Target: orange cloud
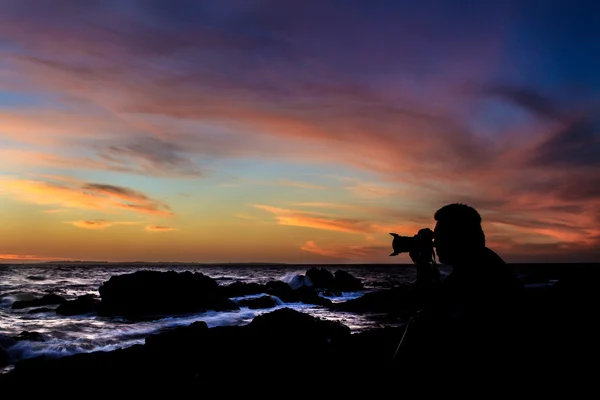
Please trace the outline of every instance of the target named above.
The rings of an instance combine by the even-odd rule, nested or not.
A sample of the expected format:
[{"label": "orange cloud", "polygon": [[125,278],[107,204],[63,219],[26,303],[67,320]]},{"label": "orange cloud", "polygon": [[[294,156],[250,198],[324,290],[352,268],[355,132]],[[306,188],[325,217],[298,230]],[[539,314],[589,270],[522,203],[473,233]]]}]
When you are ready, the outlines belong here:
[{"label": "orange cloud", "polygon": [[0,253],[0,261],[14,261],[19,262],[42,261],[50,261],[63,260],[67,261],[73,259],[61,257],[60,258],[56,257],[50,257],[34,255],[12,254],[4,254]]},{"label": "orange cloud", "polygon": [[95,220],[91,221],[85,220],[78,220],[80,221],[76,221],[68,222],[68,223],[80,228],[96,230],[100,230],[105,229],[113,225],[109,222],[105,220]]},{"label": "orange cloud", "polygon": [[343,259],[363,259],[369,256],[372,256],[376,253],[380,252],[385,253],[389,248],[385,248],[382,246],[339,246],[326,249],[319,246],[313,241],[308,241],[300,247],[301,250],[327,257]]},{"label": "orange cloud", "polygon": [[44,181],[38,180],[14,179],[5,177],[0,179],[0,194],[6,194],[26,202],[42,205],[57,205],[61,207],[84,209],[99,210],[108,212],[118,210],[126,210],[138,213],[149,214],[160,216],[169,216],[173,215],[168,206],[161,202],[153,199],[142,193],[129,188],[107,184],[89,183],[77,184],[73,183]]},{"label": "orange cloud", "polygon": [[134,225],[139,224],[139,222],[131,221],[122,221],[112,222],[102,219],[97,220],[83,220],[66,222],[80,228],[87,229],[98,230],[102,230],[115,225]]},{"label": "orange cloud", "polygon": [[177,229],[166,226],[158,225],[150,225],[146,227],[146,230],[150,232],[164,232],[177,230]]},{"label": "orange cloud", "polygon": [[318,213],[298,211],[262,205],[254,205],[254,207],[267,211],[275,215],[278,224],[283,225],[294,226],[351,233],[368,233],[373,232],[373,227],[369,222],[357,219],[345,218],[336,218],[323,213]]}]

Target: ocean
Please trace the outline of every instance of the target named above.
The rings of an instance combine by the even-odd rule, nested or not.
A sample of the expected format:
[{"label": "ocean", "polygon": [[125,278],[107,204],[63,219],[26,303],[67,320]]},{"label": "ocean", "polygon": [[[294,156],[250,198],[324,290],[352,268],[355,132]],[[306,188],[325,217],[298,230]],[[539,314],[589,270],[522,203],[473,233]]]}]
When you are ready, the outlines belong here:
[{"label": "ocean", "polygon": [[[112,276],[131,273],[141,270],[176,271],[200,272],[214,279],[221,285],[228,285],[236,281],[263,284],[275,280],[286,282],[294,288],[301,284],[301,279],[310,267],[324,268],[333,272],[343,269],[362,281],[364,290],[352,292],[343,292],[338,295],[325,296],[335,303],[357,298],[368,292],[392,287],[414,281],[417,274],[413,265],[268,265],[250,264],[238,265],[171,264],[127,264],[99,263],[95,264],[76,263],[72,264],[0,264],[0,336],[15,337],[24,331],[40,333],[44,341],[22,340],[7,350],[13,359],[22,359],[40,356],[59,357],[85,352],[113,350],[143,343],[147,336],[175,327],[186,326],[197,321],[205,321],[209,327],[248,324],[258,315],[284,307],[288,307],[323,319],[341,322],[355,333],[382,326],[381,320],[370,315],[333,311],[322,306],[278,301],[277,305],[264,309],[251,309],[243,306],[238,311],[196,313],[170,316],[156,320],[134,321],[121,318],[102,317],[92,314],[69,316],[58,315],[52,310],[57,306],[43,306],[51,309],[37,313],[34,307],[19,309],[10,308],[15,301],[36,299],[51,293],[59,295],[68,300],[87,294],[99,296],[98,288]],[[554,282],[550,273],[532,280],[531,275],[520,274],[526,284],[546,284]],[[442,265],[440,269],[443,276],[450,273],[451,269]],[[252,296],[232,298],[236,302]]]}]

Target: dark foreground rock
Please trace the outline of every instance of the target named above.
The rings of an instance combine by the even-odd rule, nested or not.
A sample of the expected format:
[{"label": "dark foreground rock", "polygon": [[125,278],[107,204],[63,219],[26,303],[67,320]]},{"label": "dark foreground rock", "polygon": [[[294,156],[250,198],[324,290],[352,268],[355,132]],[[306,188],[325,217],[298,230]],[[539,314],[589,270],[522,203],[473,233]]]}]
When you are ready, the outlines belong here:
[{"label": "dark foreground rock", "polygon": [[[280,393],[279,386],[287,393],[291,390],[310,394],[321,393],[324,388],[333,390],[338,396],[366,388],[369,393],[384,388],[395,394],[406,394],[416,387],[420,391],[438,387],[448,390],[448,382],[464,389],[485,383],[488,390],[521,390],[522,385],[538,388],[553,387],[561,383],[577,388],[599,355],[597,340],[600,334],[596,321],[599,293],[590,282],[595,272],[586,277],[566,275],[561,283],[554,286],[527,290],[520,301],[520,312],[502,332],[507,337],[497,336],[479,350],[481,363],[469,363],[464,359],[439,359],[436,354],[424,353],[420,367],[392,363],[394,352],[404,333],[403,327],[388,327],[355,334],[342,324],[321,320],[287,308],[258,316],[248,325],[210,328],[203,322],[149,336],[144,344],[110,352],[98,352],[55,359],[36,358],[19,361],[12,372],[0,376],[0,387],[21,390],[31,384],[96,387],[133,387],[137,390],[194,386],[204,390],[228,391],[238,388],[255,393]],[[333,307],[358,313],[379,312],[384,313],[405,312],[406,316],[419,307],[419,299],[409,287],[377,292]],[[438,338],[435,334],[429,339],[451,347],[455,344],[441,333]],[[488,352],[500,342],[507,350],[506,355]],[[269,286],[284,293],[290,290],[278,283]]]},{"label": "dark foreground rock", "polygon": [[32,381],[40,383],[68,379],[79,384],[103,382],[134,384],[151,381],[154,385],[178,383],[196,383],[213,384],[217,381],[256,379],[258,375],[264,378],[282,377],[294,372],[316,373],[334,368],[343,370],[351,365],[339,365],[336,361],[336,351],[330,344],[342,339],[345,344],[351,336],[350,329],[339,323],[321,320],[287,308],[258,316],[248,325],[209,328],[202,322],[147,337],[144,345],[108,352],[99,352],[70,356],[58,359],[39,358],[23,360],[17,363],[13,371],[0,379],[1,384],[21,384]]},{"label": "dark foreground rock", "polygon": [[[30,383],[54,385],[58,382],[68,385],[87,386],[134,387],[138,389],[197,386],[206,390],[241,387],[254,393],[272,390],[279,385],[287,390],[293,385],[298,389],[333,390],[340,394],[354,391],[359,386],[374,391],[385,388],[407,392],[415,385],[422,390],[440,385],[450,377],[461,385],[489,382],[500,388],[519,388],[521,384],[549,385],[560,379],[564,382],[587,370],[587,359],[593,355],[582,352],[594,342],[581,343],[580,326],[574,323],[567,329],[559,327],[546,331],[543,337],[532,338],[552,325],[538,325],[536,331],[526,332],[531,326],[514,326],[514,330],[521,333],[523,343],[501,359],[488,359],[484,364],[470,365],[460,360],[436,360],[435,355],[426,354],[428,368],[420,369],[397,365],[391,360],[404,332],[403,328],[383,328],[352,335],[349,328],[336,322],[324,321],[287,308],[283,308],[257,317],[249,325],[208,328],[204,321],[148,336],[144,344],[114,351],[82,354],[56,359],[35,358],[19,361],[10,373],[0,376],[0,386],[4,388],[23,388]],[[444,336],[435,340],[444,341]]]}]

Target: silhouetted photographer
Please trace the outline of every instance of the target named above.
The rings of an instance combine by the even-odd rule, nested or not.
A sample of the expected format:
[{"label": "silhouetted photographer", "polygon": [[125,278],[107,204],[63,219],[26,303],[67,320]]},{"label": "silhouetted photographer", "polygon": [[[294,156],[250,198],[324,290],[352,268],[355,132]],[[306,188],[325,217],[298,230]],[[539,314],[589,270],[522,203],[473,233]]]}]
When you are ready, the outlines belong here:
[{"label": "silhouetted photographer", "polygon": [[[449,204],[438,210],[433,217],[437,221],[434,231],[424,229],[412,238],[395,236],[393,242],[394,252],[408,252],[417,268],[416,286],[425,297],[424,306],[409,322],[394,357],[395,364],[407,372],[416,372],[421,368],[426,369],[448,367],[447,373],[456,371],[457,365],[466,370],[474,370],[490,363],[495,363],[507,355],[506,346],[507,318],[511,316],[515,301],[522,290],[522,286],[507,264],[493,251],[487,247],[479,213],[472,207],[462,204]],[[434,248],[440,262],[452,267],[452,272],[441,280],[435,261]]]}]

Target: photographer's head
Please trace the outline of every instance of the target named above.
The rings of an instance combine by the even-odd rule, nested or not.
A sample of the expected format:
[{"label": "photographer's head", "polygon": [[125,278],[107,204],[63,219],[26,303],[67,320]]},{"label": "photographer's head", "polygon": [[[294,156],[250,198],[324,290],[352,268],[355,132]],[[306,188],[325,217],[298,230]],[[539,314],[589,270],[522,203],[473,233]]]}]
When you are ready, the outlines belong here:
[{"label": "photographer's head", "polygon": [[435,213],[434,217],[437,222],[434,232],[434,244],[439,261],[445,264],[454,265],[468,262],[480,252],[485,246],[485,236],[481,226],[481,217],[477,211],[473,208],[464,204],[454,203],[456,204],[449,204],[441,208]]}]

